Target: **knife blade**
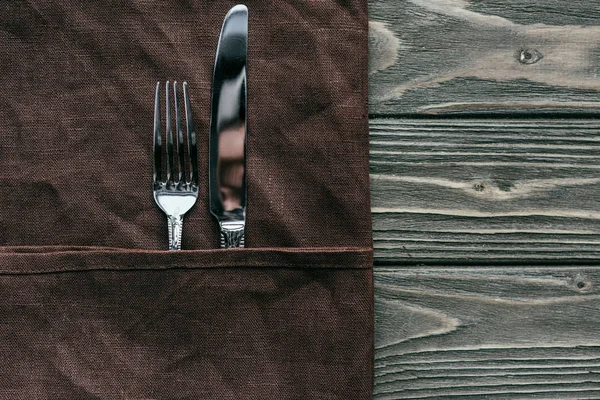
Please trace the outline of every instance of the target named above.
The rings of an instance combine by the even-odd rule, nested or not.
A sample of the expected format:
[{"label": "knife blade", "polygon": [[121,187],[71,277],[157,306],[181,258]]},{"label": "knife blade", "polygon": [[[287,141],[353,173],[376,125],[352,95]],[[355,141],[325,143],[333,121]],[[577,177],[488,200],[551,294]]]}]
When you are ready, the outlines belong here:
[{"label": "knife blade", "polygon": [[248,8],[243,5],[235,5],[227,14],[224,19],[215,57],[212,88],[209,152],[209,183],[210,211],[219,222],[222,248],[245,247],[246,200],[246,147],[247,125],[247,55],[248,33]]}]

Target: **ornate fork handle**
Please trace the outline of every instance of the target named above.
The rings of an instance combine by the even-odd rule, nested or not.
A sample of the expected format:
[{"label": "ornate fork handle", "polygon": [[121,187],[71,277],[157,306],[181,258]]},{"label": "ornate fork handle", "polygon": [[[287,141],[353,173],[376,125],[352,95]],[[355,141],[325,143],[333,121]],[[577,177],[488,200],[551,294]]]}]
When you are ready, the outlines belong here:
[{"label": "ornate fork handle", "polygon": [[181,250],[182,246],[183,215],[171,215],[167,217],[168,221],[169,243],[169,250]]}]

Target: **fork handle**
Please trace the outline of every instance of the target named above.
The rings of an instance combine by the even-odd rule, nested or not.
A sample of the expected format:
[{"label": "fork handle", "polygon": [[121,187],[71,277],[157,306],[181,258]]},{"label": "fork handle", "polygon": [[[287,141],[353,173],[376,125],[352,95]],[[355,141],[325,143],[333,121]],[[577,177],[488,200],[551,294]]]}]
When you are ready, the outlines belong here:
[{"label": "fork handle", "polygon": [[183,223],[183,215],[173,215],[168,217],[169,245],[169,250],[181,250],[181,246]]}]

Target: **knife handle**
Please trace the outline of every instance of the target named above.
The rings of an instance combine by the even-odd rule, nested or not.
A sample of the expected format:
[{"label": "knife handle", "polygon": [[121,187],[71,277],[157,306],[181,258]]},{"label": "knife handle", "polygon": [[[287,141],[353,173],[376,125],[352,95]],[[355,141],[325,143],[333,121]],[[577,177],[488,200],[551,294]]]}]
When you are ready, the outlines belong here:
[{"label": "knife handle", "polygon": [[238,221],[226,221],[220,222],[221,238],[221,248],[245,248],[245,223]]}]

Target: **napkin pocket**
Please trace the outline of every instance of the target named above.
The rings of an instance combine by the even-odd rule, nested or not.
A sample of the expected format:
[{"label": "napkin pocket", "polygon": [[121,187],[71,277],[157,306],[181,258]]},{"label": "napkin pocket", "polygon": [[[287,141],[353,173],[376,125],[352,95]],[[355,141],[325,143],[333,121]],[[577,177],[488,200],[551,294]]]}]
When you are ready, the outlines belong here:
[{"label": "napkin pocket", "polygon": [[343,399],[370,397],[373,322],[371,248],[260,248],[181,251],[175,252],[75,246],[18,246],[0,248],[0,306],[2,343],[0,347],[0,397],[9,397],[16,393],[31,399],[40,393],[49,398],[172,398],[225,399]]}]

